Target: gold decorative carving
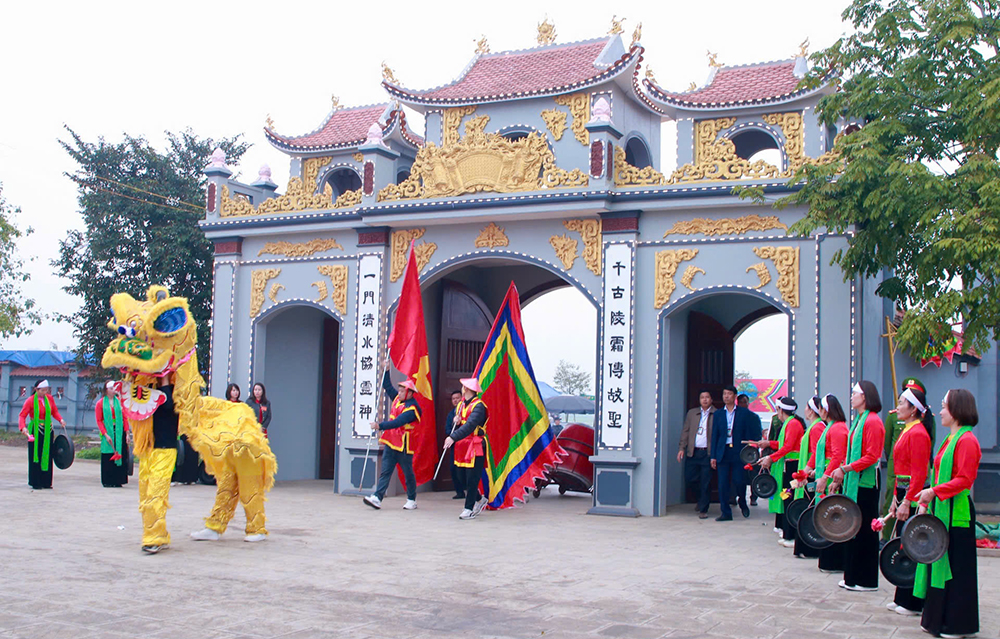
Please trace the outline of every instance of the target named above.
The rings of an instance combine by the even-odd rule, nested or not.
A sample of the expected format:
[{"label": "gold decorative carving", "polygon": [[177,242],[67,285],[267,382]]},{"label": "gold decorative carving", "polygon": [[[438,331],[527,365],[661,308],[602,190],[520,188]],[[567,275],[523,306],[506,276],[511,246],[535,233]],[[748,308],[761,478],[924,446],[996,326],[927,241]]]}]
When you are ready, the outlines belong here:
[{"label": "gold decorative carving", "polygon": [[362,200],[362,190],[360,187],[353,191],[347,191],[340,195],[333,204],[331,208],[349,208],[361,204]]},{"label": "gold decorative carving", "polygon": [[633,185],[644,186],[663,185],[668,183],[664,175],[650,166],[640,169],[627,163],[625,150],[615,145],[614,154],[614,180],[616,186],[628,186]]},{"label": "gold decorative carving", "polygon": [[722,130],[727,129],[735,125],[736,121],[735,116],[715,119],[698,121],[696,123],[696,132],[694,156],[695,165],[699,163],[711,152],[709,150],[716,142],[718,135]]},{"label": "gold decorative carving", "polygon": [[476,239],[474,245],[479,248],[494,248],[509,245],[509,240],[506,235],[503,227],[498,227],[494,222],[490,222],[486,227],[484,227]]},{"label": "gold decorative carving", "polygon": [[332,156],[324,156],[322,157],[308,158],[304,159],[302,163],[303,181],[307,188],[311,186],[314,192],[317,187],[317,181],[321,168],[332,161]]},{"label": "gold decorative carving", "polygon": [[638,22],[633,32],[632,41],[630,46],[633,47],[637,45],[640,42],[641,38],[642,22]]},{"label": "gold decorative carving", "polygon": [[810,158],[805,155],[804,144],[804,131],[803,118],[801,112],[788,112],[763,115],[763,119],[766,123],[780,127],[785,138],[784,149],[788,164],[787,168],[780,177],[790,177],[804,165],[819,166],[829,164],[837,161],[841,158],[839,152],[831,150],[817,158]]},{"label": "gold decorative carving", "polygon": [[761,216],[756,213],[736,218],[725,218],[716,220],[704,218],[697,218],[687,221],[678,222],[665,232],[663,237],[675,234],[687,235],[702,234],[707,236],[720,235],[739,235],[751,231],[764,231],[772,229],[782,229],[787,231],[787,226],[780,222],[777,216]]},{"label": "gold decorative carving", "polygon": [[382,63],[382,76],[384,80],[392,84],[398,85],[399,83],[394,74],[391,68],[390,69],[384,60]]},{"label": "gold decorative carving", "polygon": [[717,61],[718,53],[714,53],[710,51],[707,52],[708,62],[709,66],[715,68],[722,68],[723,64]]},{"label": "gold decorative carving", "polygon": [[274,129],[274,122],[271,116],[271,114],[267,114],[267,116],[265,122],[266,128],[273,131]]},{"label": "gold decorative carving", "polygon": [[264,200],[256,209],[248,202],[237,199],[230,199],[228,188],[224,186],[222,197],[222,217],[273,214],[319,209],[327,209],[333,206],[331,185],[327,184],[322,193],[308,193],[300,177],[291,177],[285,194],[277,197]]},{"label": "gold decorative carving", "polygon": [[352,155],[352,159],[357,162],[363,162],[364,160],[363,154],[361,152],[357,152]]},{"label": "gold decorative carving", "polygon": [[482,35],[481,39],[477,41],[477,46],[475,52],[476,54],[483,55],[490,53],[490,48],[485,35]]},{"label": "gold decorative carving", "polygon": [[279,276],[281,272],[281,268],[270,268],[266,269],[260,269],[252,271],[251,276],[250,318],[255,318],[260,312],[264,302],[264,292],[268,281]]},{"label": "gold decorative carving", "polygon": [[576,239],[570,238],[565,234],[561,236],[552,236],[549,241],[555,251],[557,257],[561,262],[565,270],[570,270],[578,256],[577,252],[578,242]]},{"label": "gold decorative carving", "polygon": [[691,286],[693,278],[697,273],[705,274],[705,271],[699,267],[689,264],[681,278],[681,284],[692,291],[698,290]]},{"label": "gold decorative carving", "polygon": [[758,290],[762,288],[770,282],[772,278],[765,262],[761,262],[746,268],[746,272],[755,271],[759,279],[759,285],[752,287]]},{"label": "gold decorative carving", "polygon": [[656,252],[654,277],[655,281],[654,296],[654,308],[659,309],[668,303],[676,287],[674,280],[678,266],[682,262],[694,259],[698,253],[698,249],[671,249]]},{"label": "gold decorative carving", "polygon": [[444,148],[458,143],[460,139],[459,128],[462,118],[475,112],[477,106],[473,105],[472,106],[456,107],[444,110],[442,118],[442,144]]},{"label": "gold decorative carving", "polygon": [[289,257],[305,257],[310,256],[316,253],[335,249],[344,250],[343,246],[333,238],[325,239],[318,238],[302,243],[293,243],[285,241],[269,242],[265,243],[264,247],[258,251],[258,257],[265,254],[276,255],[281,255]]},{"label": "gold decorative carving", "polygon": [[339,110],[342,106],[339,97],[335,94],[331,94],[331,106],[333,111]]},{"label": "gold decorative carving", "polygon": [[666,183],[675,184],[706,180],[734,180],[744,178],[758,179],[765,178],[775,178],[780,176],[780,169],[762,160],[758,160],[752,163],[738,156],[735,149],[735,145],[730,139],[722,139],[709,146],[702,149],[702,158],[697,164],[686,164],[674,171]]},{"label": "gold decorative carving", "polygon": [[798,56],[803,58],[808,57],[808,51],[810,44],[808,36],[800,45]]},{"label": "gold decorative carving", "polygon": [[538,23],[537,40],[538,45],[549,45],[554,43],[556,36],[554,24],[550,23],[547,17],[540,23]]},{"label": "gold decorative carving", "polygon": [[[404,229],[393,231],[391,235],[390,248],[391,253],[390,268],[390,281],[395,282],[403,275],[408,258],[407,253],[411,243],[425,235],[426,228]],[[429,262],[437,247],[435,243],[422,242],[414,245],[415,257],[419,273]]]},{"label": "gold decorative carving", "polygon": [[269,299],[274,303],[277,303],[278,301],[276,297],[278,292],[283,289],[285,289],[284,285],[278,283],[274,283],[271,287],[268,294]]},{"label": "gold decorative carving", "polygon": [[602,275],[601,251],[602,247],[602,228],[600,219],[564,220],[564,225],[568,230],[579,232],[584,244],[583,258],[589,270],[598,276]]},{"label": "gold decorative carving", "polygon": [[623,33],[623,27],[622,25],[626,18],[623,17],[621,20],[616,20],[617,16],[613,14],[613,18],[611,20],[611,27],[607,33],[607,35],[611,36]]},{"label": "gold decorative carving", "polygon": [[696,82],[691,81],[687,89],[687,92],[691,92],[696,90],[697,88]]},{"label": "gold decorative carving", "polygon": [[752,250],[760,258],[772,260],[778,273],[778,279],[776,285],[783,298],[791,307],[799,307],[799,247],[781,247],[765,246],[763,247],[756,247]]},{"label": "gold decorative carving", "polygon": [[590,121],[591,113],[590,96],[586,91],[572,94],[555,96],[554,100],[556,104],[568,107],[573,119],[571,125],[571,129],[574,133],[575,138],[585,146],[589,146],[590,141],[589,132],[586,128],[586,124]]},{"label": "gold decorative carving", "polygon": [[645,76],[645,77],[652,82],[655,82],[655,75],[653,71],[649,65],[648,64],[646,69]]},{"label": "gold decorative carving", "polygon": [[[316,268],[320,274],[329,277],[333,286],[331,294],[331,298],[335,306],[341,314],[346,314],[347,309],[348,267],[345,265],[321,265]],[[324,286],[318,288],[322,294],[318,301],[322,300],[325,296],[326,290],[325,283],[318,282]]]},{"label": "gold decorative carving", "polygon": [[223,185],[221,197],[221,217],[255,215],[255,209],[249,200],[239,194],[235,197],[230,197],[230,191],[227,185]]},{"label": "gold decorative carving", "polygon": [[313,282],[311,286],[317,287],[318,295],[319,296],[313,301],[317,303],[323,302],[326,298],[328,294],[328,290],[326,282],[322,280],[318,280],[320,281]]},{"label": "gold decorative carving", "polygon": [[566,121],[567,117],[567,113],[556,109],[550,109],[541,111],[541,116],[546,125],[547,129],[552,133],[554,140],[559,141],[563,135],[567,127]]},{"label": "gold decorative carving", "polygon": [[589,185],[589,175],[578,169],[567,170],[556,167],[553,154],[548,153],[543,163],[543,173],[542,182],[546,188],[584,186]]}]

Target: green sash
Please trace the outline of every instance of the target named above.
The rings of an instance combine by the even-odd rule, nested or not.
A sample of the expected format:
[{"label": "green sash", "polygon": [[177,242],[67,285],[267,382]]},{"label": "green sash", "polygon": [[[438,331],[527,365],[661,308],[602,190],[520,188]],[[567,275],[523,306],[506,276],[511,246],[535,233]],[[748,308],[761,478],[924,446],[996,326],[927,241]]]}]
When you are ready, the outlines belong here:
[{"label": "green sash", "polygon": [[[49,471],[51,436],[51,419],[52,405],[50,399],[43,402],[45,413],[44,419],[40,418],[39,396],[36,391],[33,398],[33,415],[31,421],[31,433],[34,438],[33,447],[33,463],[40,463],[42,471]],[[42,447],[40,460],[39,446]]]},{"label": "green sash", "polygon": [[[967,489],[948,499],[934,499],[930,507],[929,511],[944,523],[949,530],[952,526],[969,528],[971,518],[969,490]],[[949,556],[946,551],[941,559],[931,564],[919,564],[916,572],[913,592],[916,597],[926,598],[929,575],[930,585],[941,590],[952,577]],[[967,433],[972,431],[972,427],[961,427],[954,437],[950,436],[941,446],[944,450],[933,486],[946,483],[952,479],[953,457],[958,440]]]},{"label": "green sash", "polygon": [[[784,456],[776,462],[771,464],[770,473],[775,479],[780,490],[777,495],[769,499],[768,508],[770,513],[784,513],[784,505],[780,493],[785,487],[783,483],[784,469],[786,460],[791,459],[797,459],[798,453],[792,453]],[[778,438],[779,449],[783,447],[784,443],[787,425],[794,419],[794,415],[787,418],[782,425]]]},{"label": "green sash", "polygon": [[[107,453],[112,454],[122,451],[123,429],[122,410],[120,402],[117,397],[113,397],[111,402],[105,397],[102,398],[103,416],[103,420],[106,430],[111,436],[113,444],[109,444],[105,438],[101,438],[101,454]],[[114,462],[118,466],[122,466],[122,460],[119,459]]]},{"label": "green sash", "polygon": [[[876,486],[876,474],[877,464],[873,464],[859,473],[850,471],[845,474],[844,485],[844,494],[856,502],[859,487],[870,488]],[[859,415],[852,426],[846,464],[850,465],[862,457],[864,428],[866,420],[870,412],[866,410]]]},{"label": "green sash", "polygon": [[[818,425],[824,423],[819,419],[815,419],[804,434],[800,446],[797,470],[801,471],[805,469],[809,460],[809,444],[811,431]],[[805,485],[796,489],[794,493],[794,498],[798,499],[805,496]],[[818,462],[818,451],[817,453],[817,464]]]}]

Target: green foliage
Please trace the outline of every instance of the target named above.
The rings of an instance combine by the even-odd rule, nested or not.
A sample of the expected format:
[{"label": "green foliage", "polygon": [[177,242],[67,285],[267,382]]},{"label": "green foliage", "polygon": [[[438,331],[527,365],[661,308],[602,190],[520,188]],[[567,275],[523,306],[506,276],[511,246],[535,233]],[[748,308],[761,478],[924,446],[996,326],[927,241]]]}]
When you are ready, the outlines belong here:
[{"label": "green foliage", "polygon": [[564,360],[560,360],[555,371],[553,379],[553,386],[562,393],[568,395],[579,395],[589,390],[591,383],[591,374],[582,370],[580,366],[568,362]]},{"label": "green foliage", "polygon": [[68,176],[77,183],[84,230],[71,230],[60,244],[60,256],[53,264],[70,283],[65,290],[84,299],[81,310],[64,317],[73,324],[81,356],[93,354],[99,359],[113,334],[108,328],[110,295],[124,291],[141,300],[152,283],[166,285],[173,295],[187,297],[199,334],[198,356],[200,365],[207,366],[211,304],[213,251],[197,223],[203,218],[204,182],[202,171],[216,145],[225,151],[229,165],[235,165],[249,146],[237,137],[218,140],[198,137],[188,130],[179,134],[167,133],[168,149],[164,154],[151,146],[145,139],[128,136],[115,145],[101,138],[95,143],[87,142],[67,127],[71,139],[60,143],[80,167]]},{"label": "green foliage", "polygon": [[75,459],[94,460],[101,460],[101,452],[99,446],[95,446],[93,447],[85,448],[75,451]]},{"label": "green foliage", "polygon": [[14,219],[20,212],[19,208],[9,205],[3,197],[2,184],[0,184],[0,338],[15,337],[29,333],[32,326],[40,323],[42,317],[35,306],[34,300],[29,297],[25,297],[23,289],[30,277],[23,269],[24,261],[18,254],[16,246],[17,240],[34,232],[30,227],[23,231],[16,225]]},{"label": "green foliage", "polygon": [[854,0],[842,15],[855,26],[855,32],[812,57],[815,67],[806,83],[816,85],[832,73],[839,78],[840,90],[823,98],[818,109],[822,121],[830,125],[844,118],[864,123],[863,127],[837,140],[844,163],[802,168],[796,177],[802,189],[778,202],[778,206],[807,203],[810,214],[790,230],[801,235],[825,228],[837,234],[857,229],[849,247],[835,256],[847,276],[879,277],[891,273],[877,291],[908,309],[898,335],[900,344],[912,353],[922,352],[929,339],[950,335],[949,323],[962,318],[967,344],[983,352],[1000,334],[1000,293],[997,289],[1000,263],[1000,73],[997,55],[1000,44],[1000,3],[990,0]]}]

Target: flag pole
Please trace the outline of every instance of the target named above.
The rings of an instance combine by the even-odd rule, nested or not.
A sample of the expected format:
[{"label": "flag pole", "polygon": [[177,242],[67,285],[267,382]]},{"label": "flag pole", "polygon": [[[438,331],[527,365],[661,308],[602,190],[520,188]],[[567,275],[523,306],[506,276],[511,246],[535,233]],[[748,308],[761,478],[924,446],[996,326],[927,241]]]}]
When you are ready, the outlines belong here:
[{"label": "flag pole", "polygon": [[[388,369],[389,357],[387,356],[381,375],[377,377],[378,382],[378,387],[376,393],[375,410],[380,412],[383,388],[382,379]],[[366,453],[360,480],[360,489],[364,490],[363,484],[365,477],[366,469],[371,450],[372,442],[375,436],[376,429],[372,428],[367,442]]]}]

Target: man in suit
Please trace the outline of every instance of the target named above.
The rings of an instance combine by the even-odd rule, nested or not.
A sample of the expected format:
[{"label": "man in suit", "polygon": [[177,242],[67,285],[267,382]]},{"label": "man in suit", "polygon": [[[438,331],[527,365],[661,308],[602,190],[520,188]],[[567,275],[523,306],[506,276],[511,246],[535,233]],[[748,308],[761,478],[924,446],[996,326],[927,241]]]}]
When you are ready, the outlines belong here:
[{"label": "man in suit", "polygon": [[716,411],[712,403],[712,397],[710,391],[702,390],[699,395],[699,406],[689,410],[686,416],[681,434],[677,462],[684,461],[686,483],[698,483],[698,499],[696,507],[700,519],[706,519],[709,505],[710,491],[709,487],[712,469],[710,462],[712,437],[713,415]]},{"label": "man in suit", "polygon": [[732,511],[729,503],[731,483],[735,484],[738,503],[744,517],[749,517],[750,512],[746,499],[746,482],[742,462],[739,457],[742,441],[752,439],[754,434],[760,435],[760,421],[750,410],[736,405],[737,393],[735,386],[726,386],[723,391],[724,409],[714,412],[711,460],[712,468],[718,469],[719,496],[722,513],[715,521],[732,521]]}]

